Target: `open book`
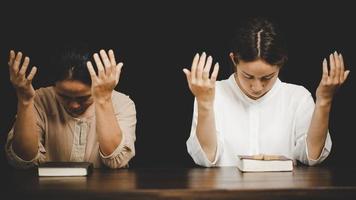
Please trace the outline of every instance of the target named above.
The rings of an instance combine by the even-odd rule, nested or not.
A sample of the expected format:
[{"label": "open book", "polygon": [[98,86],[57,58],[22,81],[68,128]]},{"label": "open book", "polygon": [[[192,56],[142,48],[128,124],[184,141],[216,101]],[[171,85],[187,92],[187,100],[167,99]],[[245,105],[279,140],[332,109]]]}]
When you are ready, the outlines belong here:
[{"label": "open book", "polygon": [[237,167],[243,172],[262,172],[281,171],[292,171],[293,169],[293,160],[288,158],[284,156],[276,155],[266,155],[260,154],[258,155],[250,155],[252,156],[240,155],[238,157],[238,162]]},{"label": "open book", "polygon": [[93,164],[89,162],[47,162],[39,165],[38,170],[38,175],[41,176],[85,176],[91,173],[93,168]]}]

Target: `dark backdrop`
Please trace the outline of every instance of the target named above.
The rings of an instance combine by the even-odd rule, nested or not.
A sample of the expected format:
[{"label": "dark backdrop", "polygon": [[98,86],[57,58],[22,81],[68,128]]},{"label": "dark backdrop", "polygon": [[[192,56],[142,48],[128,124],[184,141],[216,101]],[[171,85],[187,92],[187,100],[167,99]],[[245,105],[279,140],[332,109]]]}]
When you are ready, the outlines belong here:
[{"label": "dark backdrop", "polygon": [[[12,124],[16,109],[16,96],[9,81],[7,62],[9,49],[21,50],[31,58],[31,62],[40,68],[33,83],[36,88],[51,84],[49,58],[53,51],[59,46],[69,40],[89,41],[94,50],[113,48],[119,59],[125,63],[118,88],[122,92],[129,95],[135,101],[137,112],[137,130],[136,155],[132,162],[131,167],[193,166],[193,162],[187,153],[185,142],[189,135],[192,115],[193,97],[188,88],[182,68],[190,65],[195,53],[205,51],[220,63],[221,69],[218,79],[225,79],[232,73],[229,58],[229,42],[238,21],[250,16],[267,16],[277,21],[286,35],[289,49],[289,60],[282,70],[280,78],[284,81],[303,85],[314,94],[321,77],[321,63],[323,58],[336,49],[343,53],[346,64],[351,71],[356,62],[354,54],[355,36],[354,20],[356,15],[349,4],[341,1],[312,3],[308,1],[246,1],[217,1],[209,3],[204,1],[185,2],[179,1],[129,1],[113,1],[73,2],[58,1],[6,2],[2,0],[0,9],[1,27],[0,43],[1,107],[0,131],[1,147],[1,163],[6,163],[3,148],[7,133]],[[330,129],[333,142],[332,153],[324,164],[333,165],[345,165],[352,162],[353,147],[356,136],[353,130],[355,109],[354,102],[355,79],[352,71],[349,79],[338,92],[334,100],[330,120]]]}]

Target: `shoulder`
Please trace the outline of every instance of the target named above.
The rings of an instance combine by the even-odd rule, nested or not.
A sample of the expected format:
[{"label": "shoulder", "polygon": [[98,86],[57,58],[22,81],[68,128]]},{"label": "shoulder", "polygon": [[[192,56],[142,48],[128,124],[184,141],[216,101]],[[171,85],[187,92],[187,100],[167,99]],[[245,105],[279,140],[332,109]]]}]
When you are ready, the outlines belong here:
[{"label": "shoulder", "polygon": [[300,85],[294,84],[289,83],[281,82],[281,89],[283,94],[291,98],[303,98],[310,97],[312,96],[310,92],[305,87]]},{"label": "shoulder", "polygon": [[288,83],[283,83],[282,81],[279,93],[279,97],[281,101],[278,103],[282,103],[290,108],[290,107],[294,107],[297,111],[298,110],[302,108],[313,108],[314,104],[314,100],[312,95],[304,86]]},{"label": "shoulder", "polygon": [[235,83],[234,82],[234,78],[232,74],[229,78],[218,81],[216,81],[216,92],[219,94],[229,93],[233,92],[234,88],[233,86],[237,87],[231,82]]},{"label": "shoulder", "polygon": [[43,87],[36,90],[36,94],[34,102],[36,108],[38,112],[50,113],[54,113],[58,112],[58,106],[59,106],[56,99],[56,96],[53,85],[48,87]]},{"label": "shoulder", "polygon": [[135,111],[135,106],[134,102],[129,96],[125,94],[114,90],[112,94],[112,100],[115,111],[118,112],[122,111],[127,110]]},{"label": "shoulder", "polygon": [[36,90],[35,103],[39,105],[44,105],[55,102],[56,101],[54,101],[56,97],[55,96],[55,92],[53,87],[51,86],[47,87],[43,87]]}]

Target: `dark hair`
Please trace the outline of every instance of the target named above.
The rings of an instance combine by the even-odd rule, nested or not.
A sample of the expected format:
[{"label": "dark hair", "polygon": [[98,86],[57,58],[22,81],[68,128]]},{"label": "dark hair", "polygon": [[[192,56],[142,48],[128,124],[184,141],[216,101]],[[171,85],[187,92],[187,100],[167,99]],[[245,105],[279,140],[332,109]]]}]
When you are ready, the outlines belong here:
[{"label": "dark hair", "polygon": [[288,55],[284,36],[279,30],[277,26],[270,21],[266,19],[262,18],[251,18],[243,23],[237,31],[236,37],[232,43],[233,47],[232,50],[238,59],[234,61],[242,60],[247,62],[252,61],[259,59],[263,60],[269,64],[273,65],[277,65],[277,67],[282,67],[287,60],[288,59]]},{"label": "dark hair", "polygon": [[[65,47],[61,47],[57,49],[57,52],[53,58],[52,56],[53,74],[54,82],[62,81],[67,80],[74,80],[79,81],[87,85],[91,86],[91,78],[86,64],[91,54],[89,49],[86,45],[82,44],[75,44],[75,46],[71,45],[65,45]],[[94,67],[95,71],[97,69]]]}]

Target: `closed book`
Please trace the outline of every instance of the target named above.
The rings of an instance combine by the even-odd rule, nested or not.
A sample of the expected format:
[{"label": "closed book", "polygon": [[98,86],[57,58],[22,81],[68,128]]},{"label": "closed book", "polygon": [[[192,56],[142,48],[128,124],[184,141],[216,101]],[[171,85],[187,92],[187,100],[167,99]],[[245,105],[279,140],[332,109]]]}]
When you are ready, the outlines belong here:
[{"label": "closed book", "polygon": [[86,176],[90,174],[92,172],[93,168],[93,164],[89,162],[47,162],[39,165],[38,170],[38,175],[41,176]]},{"label": "closed book", "polygon": [[238,161],[237,166],[240,171],[245,172],[264,172],[283,171],[292,171],[293,169],[293,160],[281,155],[253,155],[249,156],[245,155],[239,155],[238,157]]}]

